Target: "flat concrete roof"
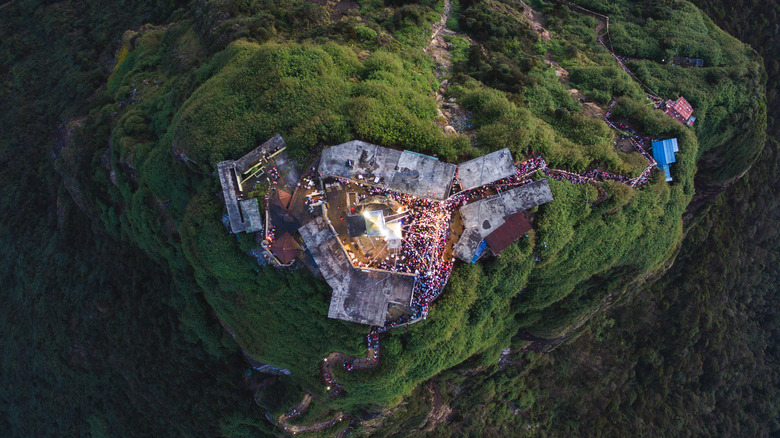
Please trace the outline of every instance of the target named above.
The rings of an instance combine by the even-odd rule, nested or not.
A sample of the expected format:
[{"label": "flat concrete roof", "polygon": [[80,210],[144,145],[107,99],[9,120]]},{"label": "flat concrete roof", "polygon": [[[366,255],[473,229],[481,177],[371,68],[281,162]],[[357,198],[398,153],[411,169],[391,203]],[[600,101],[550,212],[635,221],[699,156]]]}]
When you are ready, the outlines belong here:
[{"label": "flat concrete roof", "polygon": [[506,222],[505,218],[514,214],[551,201],[553,197],[547,179],[542,179],[463,206],[459,210],[466,229],[454,249],[456,257],[467,262],[472,260],[482,240]]},{"label": "flat concrete roof", "polygon": [[542,179],[501,193],[500,196],[505,206],[505,216],[529,209],[533,207],[553,201],[554,199],[547,179]]},{"label": "flat concrete roof", "polygon": [[388,304],[392,302],[410,306],[415,279],[414,276],[360,269],[354,269],[340,246],[336,235],[328,224],[325,218],[320,216],[300,227],[299,231],[307,247],[326,281],[333,288],[328,317],[357,323],[380,326],[384,325]]},{"label": "flat concrete roof", "polygon": [[464,261],[471,262],[478,249],[479,246],[483,239],[479,231],[476,227],[472,227],[465,230],[454,247],[453,250],[455,256]]},{"label": "flat concrete roof", "polygon": [[246,226],[245,231],[249,233],[257,232],[263,230],[262,221],[262,217],[259,208],[258,202],[256,198],[250,198],[239,201],[239,205],[244,217]]},{"label": "flat concrete roof", "polygon": [[344,282],[348,283],[349,271],[351,271],[351,265],[342,250],[337,240],[337,236],[328,225],[326,220],[321,215],[298,229],[307,248],[312,255],[326,281],[335,289],[339,283]]},{"label": "flat concrete roof", "polygon": [[486,231],[480,233],[483,237],[490,233],[491,230],[496,228],[503,224],[506,209],[501,195],[496,195],[491,197],[482,199],[464,206],[460,208],[461,217],[465,228],[475,228]]},{"label": "flat concrete roof", "polygon": [[239,209],[237,197],[238,193],[236,178],[234,170],[234,161],[229,160],[218,163],[218,172],[223,192],[223,196],[228,213],[231,229],[233,233],[237,233],[245,231],[246,225]]},{"label": "flat concrete roof", "polygon": [[[286,150],[279,151],[287,146],[281,135],[278,134],[235,161],[236,172],[240,175],[242,175],[251,169],[264,157],[269,157],[273,155],[272,161],[279,173],[279,175],[284,182],[291,190],[295,188],[298,182],[300,175],[294,164],[289,159]],[[278,151],[275,156],[273,151]]]},{"label": "flat concrete roof", "polygon": [[430,157],[410,152],[404,150],[398,162],[398,169],[393,176],[392,183],[388,188],[419,197],[442,200],[448,198],[457,166],[450,163],[446,163]]},{"label": "flat concrete roof", "polygon": [[236,170],[242,174],[248,170],[262,158],[266,154],[270,154],[270,151],[286,147],[286,144],[281,135],[278,134],[235,161]]},{"label": "flat concrete roof", "polygon": [[447,199],[457,166],[453,164],[442,162],[435,158],[407,151],[399,151],[357,140],[348,142],[328,148],[323,151],[319,166],[319,173],[324,177],[339,177],[362,181],[366,184],[426,198],[441,200]]},{"label": "flat concrete roof", "polygon": [[516,171],[513,158],[508,147],[485,155],[458,165],[458,179],[463,190],[467,190],[485,185],[510,176],[514,175]]}]

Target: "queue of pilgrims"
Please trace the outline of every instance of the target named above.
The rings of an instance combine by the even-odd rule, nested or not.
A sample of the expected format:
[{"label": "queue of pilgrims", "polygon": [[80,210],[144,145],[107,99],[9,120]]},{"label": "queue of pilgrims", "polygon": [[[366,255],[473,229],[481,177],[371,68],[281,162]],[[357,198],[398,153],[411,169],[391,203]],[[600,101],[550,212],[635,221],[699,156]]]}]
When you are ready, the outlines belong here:
[{"label": "queue of pilgrims", "polygon": [[[405,232],[402,242],[403,258],[400,264],[393,265],[393,270],[417,274],[413,292],[412,315],[409,319],[387,322],[386,329],[427,315],[428,305],[437,296],[448,280],[452,267],[452,260],[444,260],[444,251],[451,232],[449,225],[453,209],[445,202],[430,200],[393,192],[381,188],[367,187],[369,193],[390,196],[410,210],[403,227]],[[380,267],[389,260],[380,261]]]}]

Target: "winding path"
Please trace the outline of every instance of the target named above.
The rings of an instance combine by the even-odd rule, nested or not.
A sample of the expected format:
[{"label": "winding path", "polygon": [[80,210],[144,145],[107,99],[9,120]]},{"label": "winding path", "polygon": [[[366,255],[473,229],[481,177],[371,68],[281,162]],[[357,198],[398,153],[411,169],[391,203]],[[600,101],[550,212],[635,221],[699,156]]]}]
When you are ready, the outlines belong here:
[{"label": "winding path", "polygon": [[[638,83],[642,86],[647,93],[649,98],[656,104],[664,101],[653,90],[633,74],[625,64],[625,57],[618,56],[614,51],[609,30],[609,16],[601,14],[578,5],[566,0],[557,0],[561,3],[576,9],[581,13],[593,16],[597,19],[598,23],[595,29],[597,36],[598,43],[604,47],[613,57],[621,68]],[[609,48],[605,42],[605,37],[609,42]],[[604,33],[599,33],[604,29]]]},{"label": "winding path", "polygon": [[284,419],[280,417],[278,422],[280,427],[282,427],[285,431],[294,435],[300,433],[314,432],[330,428],[342,421],[345,417],[345,413],[338,413],[333,418],[307,426],[295,425],[291,425]]},{"label": "winding path", "polygon": [[[289,421],[298,417],[307,410],[309,405],[313,398],[311,394],[306,393],[300,403],[289,412],[280,415],[275,422],[279,427],[284,429],[288,433],[296,434],[301,433],[315,432],[332,427],[348,416],[342,412],[337,413],[330,419],[312,424],[307,426],[290,424]],[[270,417],[266,415],[269,420]]]}]

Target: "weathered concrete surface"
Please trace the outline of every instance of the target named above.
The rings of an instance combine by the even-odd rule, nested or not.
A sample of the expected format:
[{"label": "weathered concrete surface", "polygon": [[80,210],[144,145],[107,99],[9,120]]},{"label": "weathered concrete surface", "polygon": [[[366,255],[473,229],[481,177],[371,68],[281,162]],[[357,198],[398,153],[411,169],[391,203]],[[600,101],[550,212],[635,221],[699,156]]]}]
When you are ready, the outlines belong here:
[{"label": "weathered concrete surface", "polygon": [[458,167],[458,179],[460,182],[462,190],[467,190],[485,185],[504,178],[514,175],[516,171],[513,158],[509,149],[504,147],[504,149],[494,152],[488,154],[460,164]]},{"label": "weathered concrete surface", "polygon": [[245,231],[246,225],[239,209],[237,197],[239,192],[234,171],[234,161],[229,160],[218,163],[218,172],[223,192],[223,196],[228,213],[231,229],[233,233],[237,233]]},{"label": "weathered concrete surface", "polygon": [[[277,134],[239,159],[235,160],[235,166],[237,171],[242,174],[251,168],[255,164],[265,155],[270,153],[270,151],[286,147],[286,144],[281,135]],[[293,182],[294,187],[295,182]]]},{"label": "weathered concrete surface", "polygon": [[442,162],[434,158],[406,151],[403,152],[355,140],[328,148],[323,151],[318,170],[323,177],[340,177],[360,181],[368,185],[384,188],[425,198],[441,200],[446,199],[449,193],[457,166],[453,164]]},{"label": "weathered concrete surface", "polygon": [[384,325],[388,304],[392,302],[398,304],[411,305],[415,276],[358,269],[353,268],[339,244],[338,238],[329,226],[324,217],[318,217],[298,229],[307,247],[326,281],[333,288],[328,317],[357,323],[380,326]]},{"label": "weathered concrete surface", "polygon": [[258,202],[256,198],[250,198],[239,201],[239,205],[245,220],[245,231],[248,233],[252,233],[262,231],[263,227],[262,222],[262,217],[259,208]]},{"label": "weathered concrete surface", "polygon": [[553,197],[547,179],[542,179],[466,205],[460,208],[460,213],[465,229],[461,238],[455,246],[455,256],[469,263],[473,258],[482,240],[496,229],[505,223],[505,218],[514,214],[551,201]]}]

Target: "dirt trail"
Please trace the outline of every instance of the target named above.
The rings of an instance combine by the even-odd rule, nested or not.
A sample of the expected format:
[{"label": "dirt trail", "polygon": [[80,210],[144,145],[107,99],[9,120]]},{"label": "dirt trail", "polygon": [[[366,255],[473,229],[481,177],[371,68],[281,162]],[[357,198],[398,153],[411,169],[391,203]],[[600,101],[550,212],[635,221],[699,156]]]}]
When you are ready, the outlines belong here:
[{"label": "dirt trail", "polygon": [[[609,17],[605,15],[589,10],[583,7],[565,0],[560,0],[561,3],[565,4],[570,7],[577,9],[581,13],[587,14],[592,16],[597,19],[597,25],[594,30],[599,38],[609,33]],[[607,30],[602,34],[600,32],[605,29]]]},{"label": "dirt trail", "polygon": [[[585,114],[591,117],[602,118],[605,114],[604,109],[579,91],[578,89],[572,88],[569,79],[569,72],[552,59],[549,52],[544,55],[544,63],[555,69],[557,75],[562,83],[567,86],[568,91],[574,99],[581,103]],[[517,1],[523,6],[523,13],[532,28],[544,42],[551,40],[551,34],[543,25],[544,21],[542,15],[535,11],[528,4],[521,0]],[[602,29],[607,28],[608,33],[608,17],[585,10],[586,11],[597,18],[598,24],[595,31],[600,38],[604,36],[600,34]],[[567,5],[578,8],[578,6],[568,2],[562,1]]]},{"label": "dirt trail", "polygon": [[435,96],[437,106],[438,116],[444,120],[442,127],[446,134],[465,133],[473,140],[473,133],[467,132],[470,127],[470,114],[451,99],[446,102],[444,96],[449,85],[449,78],[451,70],[451,44],[445,40],[445,36],[457,36],[465,39],[471,44],[475,43],[469,36],[459,35],[446,27],[452,8],[451,0],[445,0],[443,11],[439,20],[434,24],[429,44],[424,50],[436,62],[435,75],[441,82],[441,87],[436,91]]},{"label": "dirt trail", "polygon": [[551,35],[549,31],[543,26],[543,19],[541,15],[533,10],[528,4],[521,0],[517,0],[523,8],[523,14],[532,28],[540,37],[545,42],[551,40]]},{"label": "dirt trail", "polygon": [[303,433],[314,432],[330,428],[332,427],[344,419],[345,415],[344,413],[340,412],[330,419],[307,426],[290,425],[284,418],[280,418],[279,424],[286,432],[294,434]]},{"label": "dirt trail", "polygon": [[448,73],[451,65],[450,59],[451,57],[447,47],[447,44],[444,38],[445,35],[455,35],[455,33],[446,28],[446,23],[449,17],[451,11],[452,5],[450,0],[445,0],[444,8],[439,20],[433,26],[432,32],[429,44],[425,51],[436,61],[437,65],[436,76],[441,77]]},{"label": "dirt trail", "polygon": [[280,422],[284,420],[291,420],[296,418],[306,411],[312,399],[312,394],[306,393],[300,403],[294,408],[290,412],[280,415],[279,420]]},{"label": "dirt trail", "polygon": [[351,429],[351,427],[349,426],[340,431],[337,435],[337,438],[342,438],[347,436]]},{"label": "dirt trail", "polygon": [[367,336],[367,352],[366,356],[357,358],[340,352],[331,352],[321,363],[321,371],[331,398],[343,393],[343,386],[336,380],[334,370],[337,366],[345,368],[349,371],[364,370],[369,370],[374,368],[378,363],[380,348],[378,332],[375,328]]},{"label": "dirt trail", "polygon": [[436,426],[449,419],[453,412],[451,407],[443,402],[438,382],[429,381],[426,386],[431,393],[433,400],[433,405],[430,412],[428,414],[423,431],[425,433],[431,432]]},{"label": "dirt trail", "polygon": [[334,415],[333,418],[307,426],[297,425],[291,425],[288,421],[298,417],[307,410],[313,398],[311,394],[306,393],[299,404],[289,412],[280,415],[276,421],[279,426],[283,428],[286,432],[294,434],[318,431],[332,427],[338,422],[342,421],[345,415],[342,411]]},{"label": "dirt trail", "polygon": [[597,19],[598,23],[594,30],[596,32],[598,43],[604,47],[613,57],[621,68],[639,84],[645,91],[648,97],[653,101],[657,108],[664,103],[664,99],[658,96],[656,92],[634,75],[625,64],[628,60],[628,58],[616,54],[614,51],[609,30],[609,17],[605,15],[595,12],[565,0],[558,0],[559,2],[567,5],[577,10],[579,13],[593,16]]},{"label": "dirt trail", "polygon": [[[530,26],[539,36],[541,40],[545,42],[550,41],[552,37],[550,32],[544,27],[544,20],[541,14],[538,13],[525,2],[521,0],[517,0],[523,10],[523,15]],[[546,53],[544,59],[545,64],[554,68],[558,77],[567,84],[569,73],[550,57],[549,53]]]}]

